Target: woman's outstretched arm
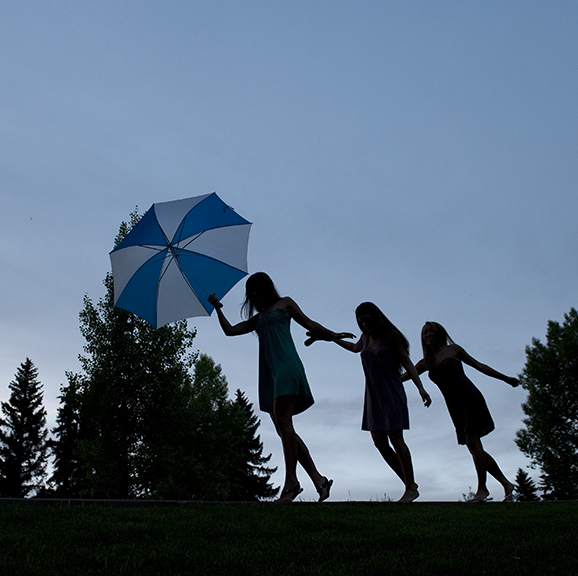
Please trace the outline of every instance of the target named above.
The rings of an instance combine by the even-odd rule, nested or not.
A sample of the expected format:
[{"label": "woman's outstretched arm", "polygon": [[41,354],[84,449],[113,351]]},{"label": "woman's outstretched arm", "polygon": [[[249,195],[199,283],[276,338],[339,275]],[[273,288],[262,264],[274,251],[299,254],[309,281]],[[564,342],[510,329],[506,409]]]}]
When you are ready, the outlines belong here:
[{"label": "woman's outstretched arm", "polygon": [[338,339],[334,340],[334,342],[343,348],[354,353],[360,353],[363,348],[363,335],[357,342],[347,341],[348,340]]},{"label": "woman's outstretched arm", "polygon": [[235,325],[231,325],[227,318],[225,316],[222,310],[222,304],[214,294],[208,297],[210,298],[208,300],[215,308],[220,325],[225,335],[230,336],[234,336],[246,334],[252,332],[254,328],[251,320],[241,322]]},{"label": "woman's outstretched arm", "polygon": [[295,301],[286,296],[283,308],[294,320],[308,331],[308,336],[314,339],[333,341],[337,339],[350,338],[354,338],[353,334],[344,332],[340,333],[335,333],[316,322],[312,320],[304,314]]},{"label": "woman's outstretched arm", "polygon": [[474,368],[487,376],[492,377],[505,382],[513,387],[517,387],[520,381],[516,378],[507,376],[488,366],[478,361],[468,354],[461,346],[455,345],[458,349],[457,358],[466,364]]}]

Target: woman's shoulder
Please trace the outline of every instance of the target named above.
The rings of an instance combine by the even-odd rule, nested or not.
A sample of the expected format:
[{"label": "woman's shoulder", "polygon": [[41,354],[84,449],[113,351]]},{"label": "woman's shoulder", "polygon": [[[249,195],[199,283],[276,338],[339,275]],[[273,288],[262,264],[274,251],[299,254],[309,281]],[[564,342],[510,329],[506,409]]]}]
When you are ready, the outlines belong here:
[{"label": "woman's shoulder", "polygon": [[287,315],[292,317],[294,312],[300,310],[297,304],[292,298],[288,296],[281,297],[273,306],[271,310],[279,310],[283,311]]},{"label": "woman's shoulder", "polygon": [[466,351],[459,345],[454,343],[451,344],[448,344],[444,349],[444,350],[448,356],[454,356],[456,357]]},{"label": "woman's shoulder", "polygon": [[[448,360],[454,360],[461,363],[463,350],[459,345],[453,344],[449,344],[438,350],[436,354],[430,359],[429,364],[429,370],[434,370],[440,366],[444,362]],[[427,363],[424,358],[424,365],[429,363]]]}]

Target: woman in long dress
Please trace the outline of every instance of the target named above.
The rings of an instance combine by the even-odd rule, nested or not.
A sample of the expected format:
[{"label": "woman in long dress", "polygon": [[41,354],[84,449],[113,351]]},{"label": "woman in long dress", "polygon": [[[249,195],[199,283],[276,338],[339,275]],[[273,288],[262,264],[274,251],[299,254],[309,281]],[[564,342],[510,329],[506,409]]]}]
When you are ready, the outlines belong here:
[{"label": "woman in long dress", "polygon": [[302,363],[297,353],[290,331],[290,320],[294,320],[320,339],[331,340],[353,336],[346,333],[336,334],[310,319],[304,314],[294,300],[279,295],[270,277],[261,271],[249,277],[246,283],[246,293],[243,310],[247,319],[232,326],[223,313],[222,305],[214,295],[208,299],[215,308],[221,326],[226,336],[236,336],[256,332],[259,338],[259,399],[260,409],[269,413],[282,442],[285,464],[285,483],[278,502],[291,502],[303,491],[297,477],[297,461],[301,464],[313,482],[319,495],[319,502],[328,499],[333,481],[319,473],[306,445],[294,429],[293,416],[308,409],[314,402]]},{"label": "woman in long dress", "polygon": [[425,390],[414,367],[409,358],[409,344],[401,332],[393,325],[376,305],[370,302],[366,302],[359,305],[356,310],[356,318],[362,334],[359,340],[355,343],[343,340],[336,340],[337,344],[354,353],[360,353],[366,381],[364,406],[362,424],[362,430],[370,431],[374,444],[386,462],[405,484],[405,492],[397,502],[411,502],[419,496],[418,486],[415,481],[411,455],[408,447],[403,438],[403,430],[409,429],[409,418],[406,395],[400,376],[401,367],[405,368],[416,386],[426,407],[431,404],[431,399]]},{"label": "woman in long dress", "polygon": [[456,429],[457,440],[460,445],[466,445],[472,456],[476,470],[478,482],[477,492],[471,502],[481,502],[488,499],[489,493],[486,482],[488,472],[504,487],[504,501],[513,501],[514,484],[507,479],[492,456],[484,450],[481,438],[494,430],[494,424],[483,395],[464,373],[462,362],[486,375],[501,380],[514,387],[518,386],[519,382],[517,378],[509,377],[478,361],[472,357],[460,346],[454,343],[443,326],[435,322],[426,322],[421,333],[421,338],[424,357],[414,366],[419,374],[428,371],[430,379],[438,385],[446,402],[450,416]]}]

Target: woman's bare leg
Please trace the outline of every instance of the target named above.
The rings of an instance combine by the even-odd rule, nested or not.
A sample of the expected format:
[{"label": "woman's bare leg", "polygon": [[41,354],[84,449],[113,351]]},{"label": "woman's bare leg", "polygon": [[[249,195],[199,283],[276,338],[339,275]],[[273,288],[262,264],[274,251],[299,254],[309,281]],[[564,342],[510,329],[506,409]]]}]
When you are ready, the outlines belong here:
[{"label": "woman's bare leg", "polygon": [[375,446],[378,450],[386,462],[401,480],[405,483],[405,480],[400,461],[398,456],[389,443],[388,434],[385,432],[381,432],[371,431],[371,435]]},{"label": "woman's bare leg", "polygon": [[[410,502],[414,500],[419,496],[418,487],[414,479],[413,467],[410,452],[403,438],[403,430],[395,430],[397,431],[379,432],[371,431],[374,443],[384,459],[392,469],[400,478],[404,482],[406,490],[399,502]],[[393,448],[389,444],[390,440]]]},{"label": "woman's bare leg", "polygon": [[284,490],[292,490],[298,483],[296,469],[298,461],[312,480],[321,496],[326,498],[329,494],[321,494],[322,486],[329,480],[320,474],[315,465],[307,447],[294,428],[292,418],[294,413],[296,402],[296,397],[287,396],[275,399],[273,412],[271,414],[276,430],[281,439],[283,447],[285,463],[285,481]]},{"label": "woman's bare leg", "polygon": [[485,500],[489,496],[489,492],[487,488],[487,465],[486,454],[483,449],[481,441],[479,437],[468,435],[466,435],[466,444],[472,456],[477,476],[478,484],[477,491],[472,501],[476,502]]},{"label": "woman's bare leg", "polygon": [[478,478],[478,490],[474,498],[477,501],[483,500],[489,496],[489,492],[486,485],[488,472],[503,486],[506,500],[510,499],[516,486],[508,480],[505,476],[492,456],[486,452],[483,448],[480,438],[468,435],[466,435],[466,443],[473,458]]}]

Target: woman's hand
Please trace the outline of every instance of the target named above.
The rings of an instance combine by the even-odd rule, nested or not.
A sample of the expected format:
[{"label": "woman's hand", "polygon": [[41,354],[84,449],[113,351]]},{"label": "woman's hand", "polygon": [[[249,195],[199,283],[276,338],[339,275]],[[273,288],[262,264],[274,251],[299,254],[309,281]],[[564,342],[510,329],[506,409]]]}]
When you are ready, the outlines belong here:
[{"label": "woman's hand", "polygon": [[309,346],[313,343],[318,340],[328,341],[332,341],[339,340],[347,338],[355,338],[355,335],[347,332],[337,333],[332,332],[328,334],[323,332],[314,332],[308,331],[305,335],[309,337],[305,342],[305,346]]},{"label": "woman's hand", "polygon": [[430,406],[432,402],[431,398],[427,392],[426,393],[425,389],[420,389],[419,392],[422,399],[425,407],[429,407]]},{"label": "woman's hand", "polygon": [[215,294],[211,294],[208,299],[209,303],[213,305],[215,309],[223,308],[222,307],[223,305],[222,304],[216,296]]}]

